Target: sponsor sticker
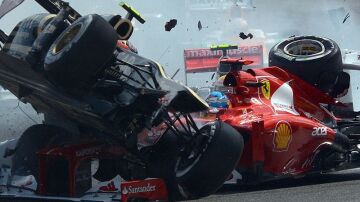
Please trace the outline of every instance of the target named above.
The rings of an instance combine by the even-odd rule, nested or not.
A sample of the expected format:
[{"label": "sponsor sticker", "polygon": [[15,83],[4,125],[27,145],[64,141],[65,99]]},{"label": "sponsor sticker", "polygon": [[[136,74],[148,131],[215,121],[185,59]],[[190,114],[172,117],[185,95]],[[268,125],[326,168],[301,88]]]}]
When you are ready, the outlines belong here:
[{"label": "sponsor sticker", "polygon": [[314,127],[313,129],[312,136],[315,137],[327,136],[327,128],[325,127]]},{"label": "sponsor sticker", "polygon": [[274,135],[273,143],[274,145],[274,151],[282,152],[288,150],[290,143],[292,139],[292,130],[291,125],[287,122],[283,121],[279,121],[281,122],[278,122],[275,128]]},{"label": "sponsor sticker", "polygon": [[271,91],[270,86],[270,82],[267,80],[262,80],[261,83],[265,84],[261,87],[261,91],[264,97],[269,100],[270,99]]},{"label": "sponsor sticker", "polygon": [[167,201],[168,197],[166,186],[164,181],[160,179],[156,179],[155,178],[151,179],[147,179],[138,181],[131,181],[123,182],[121,185],[121,201],[128,201],[128,199],[146,199],[150,201],[155,201],[159,200],[163,201]]},{"label": "sponsor sticker", "polygon": [[131,194],[142,193],[147,192],[147,193],[156,191],[156,186],[154,185],[150,185],[149,183],[145,186],[138,186],[140,187],[132,186],[124,187],[123,191],[122,189],[122,194],[127,195],[127,194]]}]

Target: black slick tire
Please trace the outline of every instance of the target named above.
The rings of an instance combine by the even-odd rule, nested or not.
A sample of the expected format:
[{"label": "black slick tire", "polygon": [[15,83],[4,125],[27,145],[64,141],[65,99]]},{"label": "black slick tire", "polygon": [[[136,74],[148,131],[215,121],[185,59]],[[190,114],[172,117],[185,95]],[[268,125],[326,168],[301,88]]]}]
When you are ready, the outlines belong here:
[{"label": "black slick tire", "polygon": [[276,66],[288,71],[293,74],[294,74],[312,85],[317,86],[322,74],[326,72],[331,72],[342,71],[342,58],[340,48],[333,40],[315,36],[300,36],[289,38],[277,44],[270,50],[269,57],[269,66]]},{"label": "black slick tire", "polygon": [[201,130],[206,136],[211,137],[205,139],[204,145],[201,149],[201,154],[196,157],[196,160],[185,166],[181,165],[182,157],[178,157],[175,167],[177,185],[180,197],[175,200],[191,199],[195,199],[207,196],[216,192],[223,184],[230,175],[236,166],[242,154],[244,146],[244,142],[241,134],[228,124],[220,121],[215,122],[204,126]]},{"label": "black slick tire", "polygon": [[47,75],[52,82],[60,85],[65,88],[78,88],[86,90],[96,81],[96,77],[101,70],[103,70],[106,64],[113,56],[118,36],[113,27],[99,15],[94,14],[82,17],[69,26],[55,41],[51,46],[45,58],[44,67]]}]

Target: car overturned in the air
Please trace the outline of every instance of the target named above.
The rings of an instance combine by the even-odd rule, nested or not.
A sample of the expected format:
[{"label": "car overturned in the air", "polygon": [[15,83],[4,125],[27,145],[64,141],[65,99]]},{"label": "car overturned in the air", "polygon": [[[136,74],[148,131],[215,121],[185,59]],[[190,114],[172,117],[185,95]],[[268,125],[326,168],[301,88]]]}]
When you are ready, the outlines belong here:
[{"label": "car overturned in the air", "polygon": [[[190,113],[207,110],[208,105],[189,88],[170,79],[166,74],[162,66],[156,62],[139,56],[127,41],[134,30],[130,20],[135,19],[142,23],[146,22],[139,13],[126,4],[121,5],[128,13],[126,17],[118,15],[101,15],[93,14],[82,16],[67,3],[60,0],[37,0],[49,13],[33,15],[19,22],[8,37],[4,32],[1,36],[3,45],[0,55],[0,85],[11,92],[22,102],[31,104],[38,113],[44,114],[44,123],[32,126],[25,131],[18,140],[13,140],[1,143],[0,199],[19,199],[29,197],[36,200],[103,200],[107,201],[120,200],[120,194],[123,201],[133,198],[139,198],[155,200],[177,200],[194,199],[214,193],[226,180],[233,170],[241,155],[243,140],[238,131],[224,122],[216,120],[199,127],[192,117]],[[7,13],[23,1],[5,1],[0,9],[3,13]],[[93,174],[93,158],[98,165]],[[94,184],[92,177],[100,183]],[[120,177],[124,180],[120,186]]]}]

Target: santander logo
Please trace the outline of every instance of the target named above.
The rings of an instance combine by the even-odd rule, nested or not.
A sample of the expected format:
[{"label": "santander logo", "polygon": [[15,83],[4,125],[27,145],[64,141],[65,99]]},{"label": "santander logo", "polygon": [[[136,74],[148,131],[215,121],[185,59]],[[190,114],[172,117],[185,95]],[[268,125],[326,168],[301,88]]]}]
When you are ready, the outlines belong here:
[{"label": "santander logo", "polygon": [[148,192],[152,192],[156,191],[156,187],[155,185],[151,185],[149,182],[146,186],[142,186],[138,187],[130,186],[127,187],[125,186],[122,191],[122,194],[126,195],[128,194],[132,194]]}]

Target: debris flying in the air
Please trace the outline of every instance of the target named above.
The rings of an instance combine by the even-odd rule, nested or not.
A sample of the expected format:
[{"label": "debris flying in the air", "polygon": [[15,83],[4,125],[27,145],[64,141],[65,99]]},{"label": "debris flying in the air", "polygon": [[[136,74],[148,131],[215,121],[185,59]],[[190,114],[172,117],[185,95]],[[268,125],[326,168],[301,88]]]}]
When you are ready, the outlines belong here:
[{"label": "debris flying in the air", "polygon": [[200,20],[198,22],[198,27],[199,31],[202,30],[203,26],[202,28],[202,24]]},{"label": "debris flying in the air", "polygon": [[172,19],[168,22],[166,22],[165,27],[165,31],[166,31],[170,32],[177,24],[177,20],[176,19]]},{"label": "debris flying in the air", "polygon": [[254,36],[250,33],[246,35],[244,32],[241,32],[239,35],[240,38],[244,40],[248,38],[252,39],[253,37]]},{"label": "debris flying in the air", "polygon": [[343,21],[344,24],[350,16],[350,15],[351,14],[347,13]]}]

